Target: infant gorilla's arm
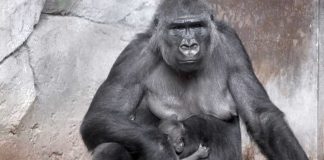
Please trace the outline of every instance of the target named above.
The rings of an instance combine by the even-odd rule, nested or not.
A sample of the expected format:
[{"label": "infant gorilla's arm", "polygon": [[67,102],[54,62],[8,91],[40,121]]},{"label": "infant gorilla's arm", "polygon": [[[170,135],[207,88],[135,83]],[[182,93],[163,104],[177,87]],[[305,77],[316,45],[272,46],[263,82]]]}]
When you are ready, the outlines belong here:
[{"label": "infant gorilla's arm", "polygon": [[207,158],[209,153],[209,148],[201,145],[199,145],[199,148],[194,153],[187,157],[182,159],[183,160],[197,160],[201,158]]}]

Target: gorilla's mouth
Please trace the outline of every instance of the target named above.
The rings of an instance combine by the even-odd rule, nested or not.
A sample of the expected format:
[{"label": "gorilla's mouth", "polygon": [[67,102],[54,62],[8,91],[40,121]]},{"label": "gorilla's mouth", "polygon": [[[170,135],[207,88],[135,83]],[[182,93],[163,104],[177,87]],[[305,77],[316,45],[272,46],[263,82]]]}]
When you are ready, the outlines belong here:
[{"label": "gorilla's mouth", "polygon": [[178,62],[181,64],[191,64],[196,63],[200,60],[196,59],[192,59],[194,60],[182,60]]},{"label": "gorilla's mouth", "polygon": [[189,64],[197,62],[196,60],[188,60],[186,61],[181,61],[178,63],[185,64]]}]

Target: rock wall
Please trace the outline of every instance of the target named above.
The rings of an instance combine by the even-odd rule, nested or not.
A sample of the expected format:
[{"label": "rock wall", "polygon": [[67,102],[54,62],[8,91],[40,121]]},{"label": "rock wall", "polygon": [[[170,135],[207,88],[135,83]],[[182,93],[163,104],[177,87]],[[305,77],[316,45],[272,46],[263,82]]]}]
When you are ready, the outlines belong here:
[{"label": "rock wall", "polygon": [[[159,1],[145,0],[133,0],[129,1],[121,0],[100,1],[84,0],[10,0],[0,2],[0,136],[0,160],[87,160],[91,159],[79,135],[79,127],[82,119],[88,108],[95,91],[107,76],[112,65],[118,55],[133,37],[137,33],[147,28]],[[317,64],[317,6],[318,0],[312,0],[311,3],[298,0],[285,1],[267,0],[255,1],[211,0],[218,18],[226,21],[232,25],[238,32],[251,57],[257,75],[265,86],[275,104],[286,113],[286,118],[311,159],[316,159],[317,151]],[[263,159],[247,136],[243,135],[245,159]]]},{"label": "rock wall", "polygon": [[324,113],[324,1],[321,0],[320,2],[319,15],[319,89],[318,96],[319,100],[318,105],[318,159],[320,160],[324,160]]}]

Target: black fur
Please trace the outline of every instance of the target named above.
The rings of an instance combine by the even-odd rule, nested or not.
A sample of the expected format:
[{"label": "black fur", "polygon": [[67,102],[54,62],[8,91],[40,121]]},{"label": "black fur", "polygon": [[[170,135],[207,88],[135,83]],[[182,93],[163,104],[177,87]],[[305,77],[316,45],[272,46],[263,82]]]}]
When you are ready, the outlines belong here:
[{"label": "black fur", "polygon": [[223,121],[209,115],[202,115],[198,116],[193,116],[183,121],[185,128],[185,132],[186,134],[184,139],[185,141],[185,149],[180,156],[181,159],[191,154],[198,149],[199,144],[210,147],[210,153],[207,159],[216,160],[241,160],[241,145],[237,145],[241,143],[240,136],[240,129],[238,125],[236,125],[239,119],[235,118],[229,121]]},{"label": "black fur", "polygon": [[[171,113],[176,114],[183,122],[188,132],[186,139],[185,149],[181,157],[191,154],[198,146],[202,142],[211,149],[208,159],[232,160],[241,159],[241,146],[239,122],[239,116],[244,121],[251,136],[256,142],[265,156],[272,160],[306,160],[307,156],[301,147],[284,119],[283,113],[272,103],[263,87],[254,74],[250,60],[240,40],[235,31],[225,24],[214,20],[211,10],[203,0],[164,0],[158,9],[150,28],[144,33],[138,35],[124,50],[120,55],[113,66],[108,77],[98,90],[85,117],[81,127],[82,138],[90,151],[94,151],[94,159],[99,160],[110,159],[148,159],[152,160],[177,159],[172,146],[167,142],[167,136],[161,133],[157,128],[160,119],[169,117]],[[194,42],[199,44],[200,53],[194,56],[186,56],[177,48],[183,44],[186,51],[193,51]],[[172,24],[177,16],[182,16],[180,23]],[[183,65],[178,62],[189,60],[195,62]]]}]

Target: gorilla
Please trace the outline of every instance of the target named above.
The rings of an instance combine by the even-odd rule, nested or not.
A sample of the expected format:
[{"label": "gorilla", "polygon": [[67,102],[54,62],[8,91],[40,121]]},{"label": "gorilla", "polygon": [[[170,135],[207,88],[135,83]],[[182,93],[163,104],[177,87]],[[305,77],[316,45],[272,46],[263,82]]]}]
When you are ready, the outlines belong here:
[{"label": "gorilla", "polygon": [[[183,124],[184,123],[182,123],[175,119],[169,119],[165,120],[162,120],[158,128],[164,133],[168,135],[168,139],[173,146],[177,154],[182,155],[180,154],[184,151],[185,139],[185,135],[188,134]],[[201,145],[199,145],[199,147],[195,152],[188,156],[180,159],[183,160],[197,160],[199,159],[208,157],[209,152],[209,148],[205,146]]]},{"label": "gorilla", "polygon": [[203,0],[163,0],[159,6],[150,27],[143,33],[138,34],[122,52],[114,64],[107,78],[99,88],[82,123],[80,131],[85,144],[92,153],[95,160],[135,160],[139,159],[148,160],[176,160],[178,157],[166,134],[162,133],[158,128],[161,119],[168,119],[175,114],[181,122],[183,122],[189,133],[185,147],[180,157],[185,157],[196,151],[201,143],[208,147],[210,153],[206,159],[213,160],[242,160],[241,145],[240,120],[245,123],[248,133],[254,140],[264,155],[271,160],[304,160],[308,159],[305,153],[286,122],[283,114],[271,101],[264,88],[255,75],[249,58],[236,32],[230,27],[222,22],[215,19],[209,4]]}]

